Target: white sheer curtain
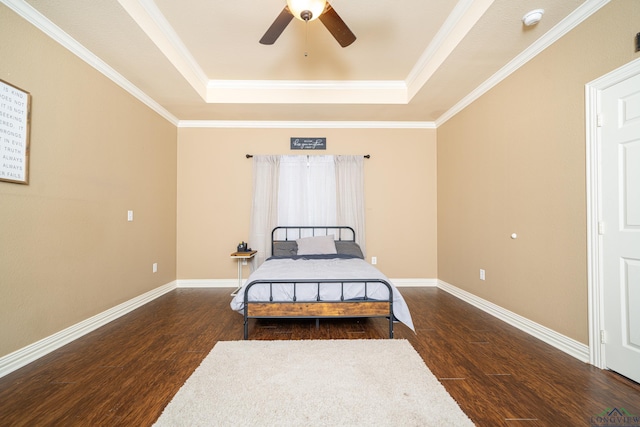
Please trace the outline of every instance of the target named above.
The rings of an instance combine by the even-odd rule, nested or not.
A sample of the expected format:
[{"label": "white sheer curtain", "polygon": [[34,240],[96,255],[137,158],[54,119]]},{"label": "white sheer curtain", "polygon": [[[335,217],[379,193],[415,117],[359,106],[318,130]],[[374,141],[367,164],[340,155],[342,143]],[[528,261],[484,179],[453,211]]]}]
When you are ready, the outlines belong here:
[{"label": "white sheer curtain", "polygon": [[336,224],[336,181],[335,166],[333,156],[323,156],[316,155],[312,156],[281,156],[278,195],[278,225],[331,225]]},{"label": "white sheer curtain", "polygon": [[255,269],[271,255],[271,230],[278,225],[298,226],[303,225],[317,225],[321,226],[342,225],[353,227],[356,233],[356,239],[364,254],[365,248],[364,161],[362,156],[338,156],[322,155],[298,156],[253,156],[253,199],[249,243],[252,248],[258,251],[251,264],[251,270]]},{"label": "white sheer curtain", "polygon": [[347,225],[354,228],[356,235],[356,241],[360,246],[365,256],[365,211],[364,188],[364,156],[335,156],[335,162],[337,213],[337,225]]},{"label": "white sheer curtain", "polygon": [[258,251],[251,263],[251,269],[252,271],[264,262],[265,259],[271,255],[271,232],[273,228],[277,226],[278,204],[278,189],[280,165],[280,156],[271,155],[253,156],[253,196],[250,232],[248,241],[251,248]]}]

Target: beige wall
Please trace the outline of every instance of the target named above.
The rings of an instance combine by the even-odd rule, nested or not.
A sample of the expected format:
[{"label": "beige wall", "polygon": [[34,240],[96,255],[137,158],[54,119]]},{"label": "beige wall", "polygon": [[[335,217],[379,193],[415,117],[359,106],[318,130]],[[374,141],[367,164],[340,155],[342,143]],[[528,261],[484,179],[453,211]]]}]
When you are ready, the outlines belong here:
[{"label": "beige wall", "polygon": [[[251,163],[244,154],[287,154],[290,136],[327,136],[329,154],[372,154],[365,164],[368,256],[377,255],[380,269],[392,278],[439,278],[586,344],[587,338],[584,84],[637,57],[631,48],[640,18],[640,1],[615,0],[436,131],[423,129],[177,129],[90,67],[0,4],[0,77],[33,94],[30,185],[0,183],[0,357],[175,279],[231,279],[237,271],[228,256],[239,240],[248,238],[251,196]],[[126,210],[135,210],[135,222],[126,222]],[[487,281],[477,279],[480,267],[487,271]],[[151,263],[159,262],[159,273],[151,273]]]},{"label": "beige wall", "polygon": [[[587,282],[585,138],[584,87],[586,83],[638,57],[633,50],[633,40],[640,27],[640,1],[615,0],[456,116],[438,128],[438,271],[440,279],[581,342],[588,343]],[[480,268],[486,269],[486,281],[479,281]],[[518,233],[518,239],[510,239],[511,233]]]},{"label": "beige wall", "polygon": [[214,129],[180,128],[178,139],[178,279],[229,279],[237,275],[236,266],[229,256],[240,240],[247,240],[249,231],[252,188],[252,161],[245,158],[245,154],[301,154],[289,150],[289,138],[293,136],[327,136],[327,154],[371,154],[371,159],[365,161],[366,243],[367,256],[378,256],[378,267],[390,278],[437,278],[436,233],[436,158],[435,130],[431,129]]},{"label": "beige wall", "polygon": [[[0,78],[32,94],[30,185],[0,182],[0,357],[171,281],[175,280],[176,168],[177,128],[137,101],[115,84],[8,10],[0,4]],[[128,209],[134,209],[134,223],[126,222]],[[159,262],[159,273],[152,274],[152,262]]]}]

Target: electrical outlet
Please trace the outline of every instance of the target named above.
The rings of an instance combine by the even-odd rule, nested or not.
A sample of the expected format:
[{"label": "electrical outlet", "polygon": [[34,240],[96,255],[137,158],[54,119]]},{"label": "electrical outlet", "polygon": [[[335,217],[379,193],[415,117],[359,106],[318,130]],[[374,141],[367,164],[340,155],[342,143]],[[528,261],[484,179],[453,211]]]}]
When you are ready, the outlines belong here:
[{"label": "electrical outlet", "polygon": [[133,220],[133,210],[128,210],[127,215],[127,220],[130,222],[134,221]]},{"label": "electrical outlet", "polygon": [[484,282],[486,275],[485,276],[485,271],[484,269],[480,269],[480,280],[483,280]]},{"label": "electrical outlet", "polygon": [[158,271],[158,263],[153,263],[152,266],[152,272],[155,273]]},{"label": "electrical outlet", "polygon": [[377,257],[373,256],[371,258],[371,263],[372,265],[376,265],[377,263]]}]

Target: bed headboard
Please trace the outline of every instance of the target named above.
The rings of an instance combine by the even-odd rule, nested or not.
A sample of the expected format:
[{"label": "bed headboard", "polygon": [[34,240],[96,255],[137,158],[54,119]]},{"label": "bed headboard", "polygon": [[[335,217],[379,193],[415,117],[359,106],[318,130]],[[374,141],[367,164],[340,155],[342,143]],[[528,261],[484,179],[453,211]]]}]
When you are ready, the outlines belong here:
[{"label": "bed headboard", "polygon": [[272,229],[271,244],[271,253],[274,254],[274,247],[275,243],[290,242],[304,237],[334,235],[335,241],[355,242],[355,232],[353,228],[348,226],[279,226]]}]

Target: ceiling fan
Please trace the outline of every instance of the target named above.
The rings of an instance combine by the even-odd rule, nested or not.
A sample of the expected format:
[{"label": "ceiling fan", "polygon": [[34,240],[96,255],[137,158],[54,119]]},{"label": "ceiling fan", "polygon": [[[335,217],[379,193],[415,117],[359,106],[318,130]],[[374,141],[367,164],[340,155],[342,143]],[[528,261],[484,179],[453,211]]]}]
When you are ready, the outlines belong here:
[{"label": "ceiling fan", "polygon": [[287,4],[260,40],[260,44],[272,45],[282,33],[294,16],[303,21],[307,22],[319,19],[342,47],[347,47],[355,41],[356,37],[340,17],[332,6],[325,0],[287,0]]}]

